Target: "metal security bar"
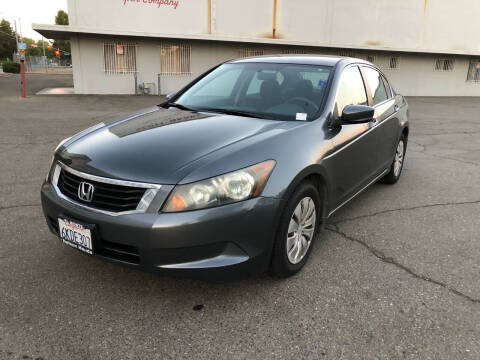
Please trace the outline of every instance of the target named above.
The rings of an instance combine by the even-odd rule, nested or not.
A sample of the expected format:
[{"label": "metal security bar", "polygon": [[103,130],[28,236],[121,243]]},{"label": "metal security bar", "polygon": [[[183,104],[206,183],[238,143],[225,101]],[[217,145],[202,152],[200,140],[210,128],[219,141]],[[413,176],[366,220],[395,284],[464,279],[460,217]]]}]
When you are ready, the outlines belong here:
[{"label": "metal security bar", "polygon": [[264,55],[264,50],[259,48],[243,48],[239,49],[239,57],[245,57],[260,56]]},{"label": "metal security bar", "polygon": [[435,71],[453,71],[454,67],[454,60],[452,59],[437,59],[435,63]]},{"label": "metal security bar", "polygon": [[471,60],[470,62],[468,71],[467,76],[467,81],[478,82],[480,82],[480,59],[475,59],[477,60]]},{"label": "metal security bar", "polygon": [[399,58],[397,57],[391,57],[389,61],[389,69],[397,69],[399,65],[398,62],[399,64]]},{"label": "metal security bar", "polygon": [[339,52],[339,56],[344,57],[348,57],[355,58],[357,57],[355,52],[344,50]]},{"label": "metal security bar", "polygon": [[305,49],[291,48],[287,48],[289,49],[284,49],[282,50],[282,54],[307,54],[306,50]]},{"label": "metal security bar", "polygon": [[161,64],[161,68],[160,75],[191,75],[191,46],[182,44],[172,45],[174,44],[162,44],[160,47]]},{"label": "metal security bar", "polygon": [[136,43],[114,42],[105,42],[103,47],[104,53],[104,72],[111,74],[127,74],[136,73],[137,69],[136,66]]}]

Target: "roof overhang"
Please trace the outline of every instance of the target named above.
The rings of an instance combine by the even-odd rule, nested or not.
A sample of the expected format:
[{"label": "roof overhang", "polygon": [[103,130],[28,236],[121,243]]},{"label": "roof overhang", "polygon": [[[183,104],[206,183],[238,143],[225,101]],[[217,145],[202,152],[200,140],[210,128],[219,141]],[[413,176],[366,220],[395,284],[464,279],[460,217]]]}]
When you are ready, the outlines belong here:
[{"label": "roof overhang", "polygon": [[129,31],[115,30],[77,26],[63,25],[55,25],[39,24],[33,23],[32,28],[43,36],[49,39],[69,39],[73,36],[79,35],[92,36],[136,37],[141,38],[170,39],[176,39],[206,41],[236,43],[262,44],[275,45],[296,46],[320,48],[346,49],[385,52],[409,53],[422,54],[442,54],[462,56],[480,56],[480,51],[475,52],[464,50],[451,50],[445,51],[434,49],[415,49],[378,46],[359,46],[335,44],[325,44],[313,42],[305,42],[286,39],[264,38],[250,38],[211,34],[172,34]]}]

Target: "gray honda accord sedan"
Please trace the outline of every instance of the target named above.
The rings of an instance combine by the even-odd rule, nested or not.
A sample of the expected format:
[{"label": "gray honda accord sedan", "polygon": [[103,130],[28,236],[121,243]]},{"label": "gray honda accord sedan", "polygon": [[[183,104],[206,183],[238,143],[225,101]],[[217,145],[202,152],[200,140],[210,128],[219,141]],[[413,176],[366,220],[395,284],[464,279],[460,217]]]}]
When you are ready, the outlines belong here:
[{"label": "gray honda accord sedan", "polygon": [[62,141],[55,151],[51,167],[41,191],[43,209],[49,229],[65,244],[87,254],[148,271],[208,279],[229,278],[270,270],[279,277],[292,276],[304,266],[325,222],[336,211],[377,180],[393,185],[401,176],[409,130],[406,100],[396,93],[383,73],[371,63],[359,59],[321,56],[270,56],[234,60],[221,64],[202,75],[159,105],[110,123],[101,123]]}]

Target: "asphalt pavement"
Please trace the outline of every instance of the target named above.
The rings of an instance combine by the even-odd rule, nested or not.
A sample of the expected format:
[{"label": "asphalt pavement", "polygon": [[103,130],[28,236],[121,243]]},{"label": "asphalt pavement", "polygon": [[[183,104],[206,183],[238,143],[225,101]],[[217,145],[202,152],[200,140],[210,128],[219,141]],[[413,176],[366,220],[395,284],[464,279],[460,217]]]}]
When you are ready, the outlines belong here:
[{"label": "asphalt pavement", "polygon": [[480,98],[409,98],[411,129],[403,176],[395,186],[376,184],[337,213],[322,234],[302,272],[292,278],[278,279],[265,275],[230,283],[209,283],[156,276],[91,258],[61,244],[48,230],[41,211],[39,192],[55,147],[60,140],[96,123],[112,119],[160,102],[159,97],[109,96],[33,96],[40,88],[73,86],[71,75],[27,75],[27,99],[19,99],[18,75],[0,75],[0,359],[278,359],[282,358],[341,359],[480,359]]}]

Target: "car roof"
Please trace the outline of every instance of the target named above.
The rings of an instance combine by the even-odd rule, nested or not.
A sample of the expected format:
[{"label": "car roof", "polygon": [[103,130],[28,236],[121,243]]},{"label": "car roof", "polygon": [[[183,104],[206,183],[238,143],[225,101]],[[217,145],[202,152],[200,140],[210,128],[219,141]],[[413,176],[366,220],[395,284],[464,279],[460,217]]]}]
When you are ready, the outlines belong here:
[{"label": "car roof", "polygon": [[337,56],[319,55],[289,55],[273,55],[252,57],[236,59],[228,61],[228,63],[268,63],[291,64],[314,65],[330,66],[334,66],[341,62],[345,64],[354,63],[360,63],[371,64],[365,60],[354,58]]}]

